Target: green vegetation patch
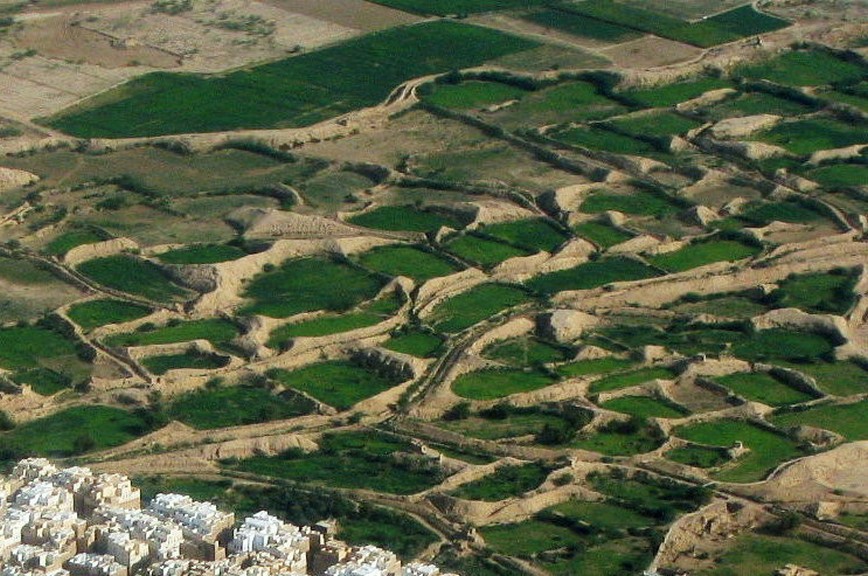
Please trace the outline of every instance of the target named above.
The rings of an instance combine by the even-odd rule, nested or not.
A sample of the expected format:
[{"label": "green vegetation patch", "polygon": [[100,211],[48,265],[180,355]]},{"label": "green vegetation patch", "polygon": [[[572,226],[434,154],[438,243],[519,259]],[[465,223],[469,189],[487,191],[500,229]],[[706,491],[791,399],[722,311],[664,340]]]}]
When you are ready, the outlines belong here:
[{"label": "green vegetation patch", "polygon": [[868,392],[868,369],[853,361],[794,363],[777,361],[775,364],[796,370],[814,379],[820,388],[827,393],[842,396],[848,396],[856,394],[862,394]]},{"label": "green vegetation patch", "polygon": [[747,92],[715,105],[708,110],[712,117],[718,119],[765,114],[772,114],[785,117],[798,116],[812,111],[811,107],[806,104],[787,98],[763,92]]},{"label": "green vegetation patch", "polygon": [[803,202],[793,201],[784,201],[782,202],[757,202],[749,204],[740,214],[733,218],[729,218],[713,223],[713,227],[723,229],[738,229],[745,225],[756,227],[763,227],[774,221],[803,224],[814,223],[824,217],[814,207]]},{"label": "green vegetation patch", "polygon": [[644,107],[660,108],[673,106],[682,102],[696,98],[707,92],[724,88],[728,88],[732,86],[730,82],[721,78],[702,78],[694,80],[686,81],[645,89],[626,91],[621,95]]},{"label": "green vegetation patch", "polygon": [[779,464],[802,455],[797,445],[785,436],[752,423],[740,420],[716,420],[718,421],[696,423],[676,428],[673,434],[690,441],[706,445],[730,448],[740,441],[749,450],[740,456],[730,465],[713,474],[716,479],[732,482],[752,482],[762,480]]},{"label": "green vegetation patch", "polygon": [[243,295],[254,302],[242,308],[243,314],[259,314],[282,319],[297,313],[320,310],[343,311],[350,309],[359,303],[375,296],[385,281],[374,274],[342,262],[321,258],[292,259],[275,268],[267,270],[251,279]]},{"label": "green vegetation patch", "polygon": [[553,272],[539,276],[527,282],[529,288],[547,294],[552,294],[567,290],[583,290],[596,288],[614,282],[633,281],[658,276],[657,272],[640,261],[624,257],[614,257],[585,263],[570,269]]},{"label": "green vegetation patch", "polygon": [[276,394],[264,387],[241,385],[239,386],[226,386],[208,387],[176,397],[166,409],[166,414],[171,418],[182,422],[198,429],[210,429],[244,425],[290,418],[310,413],[314,407],[312,402],[301,396],[290,393]]},{"label": "green vegetation patch", "polygon": [[458,218],[444,211],[440,211],[430,208],[419,208],[409,205],[400,206],[383,206],[367,212],[351,217],[348,222],[355,225],[374,229],[394,231],[428,232],[437,230],[443,227],[458,229],[463,228],[465,223]]},{"label": "green vegetation patch", "polygon": [[572,4],[571,9],[601,21],[608,22],[670,39],[695,45],[703,48],[733,41],[744,37],[772,31],[788,26],[788,22],[756,11],[752,6],[743,6],[694,22],[689,22],[652,10],[607,0],[588,0],[584,2]]},{"label": "green vegetation patch", "polygon": [[831,354],[835,346],[829,337],[815,333],[773,328],[753,332],[749,338],[733,345],[733,354],[746,360],[755,361],[773,360],[778,359],[793,361],[809,362]]},{"label": "green vegetation patch", "polygon": [[594,489],[625,507],[639,512],[662,523],[671,522],[680,512],[688,512],[710,501],[711,493],[707,488],[682,483],[671,479],[640,473],[628,478],[621,470],[615,470],[608,474],[596,472],[589,474],[588,480]]},{"label": "green vegetation patch", "polygon": [[643,396],[623,396],[608,401],[600,405],[604,408],[642,418],[658,417],[661,418],[679,418],[683,417],[687,414],[686,410],[670,402],[656,398]]},{"label": "green vegetation patch", "polygon": [[422,283],[432,278],[449,275],[460,270],[458,266],[446,258],[422,247],[399,245],[392,245],[375,248],[358,256],[359,264],[371,270],[391,276],[405,276]]},{"label": "green vegetation patch", "polygon": [[226,343],[239,335],[239,327],[231,321],[221,318],[211,318],[207,319],[186,321],[177,321],[161,327],[150,325],[144,325],[134,332],[111,335],[104,340],[107,345],[115,347],[126,347],[167,344],[197,340],[207,340],[215,345]]},{"label": "green vegetation patch", "polygon": [[632,417],[626,421],[612,421],[592,432],[586,432],[580,433],[579,437],[571,443],[571,447],[592,451],[611,456],[625,456],[646,453],[656,449],[664,443],[665,437],[659,429],[642,418]]},{"label": "green vegetation patch", "polygon": [[636,155],[642,156],[654,153],[657,149],[650,143],[605,129],[605,126],[575,126],[552,132],[550,136],[557,141],[570,145],[578,146],[594,150],[606,151],[619,154]]},{"label": "green vegetation patch", "polygon": [[854,292],[858,276],[853,270],[841,270],[837,269],[824,273],[815,273],[790,276],[780,283],[778,288],[769,295],[769,299],[774,306],[779,308],[794,307],[811,313],[845,315],[855,303],[856,297]]},{"label": "green vegetation patch", "polygon": [[50,396],[72,387],[72,380],[67,374],[59,373],[49,369],[40,367],[19,371],[12,376],[12,380],[19,385],[29,385],[34,392],[43,396]]},{"label": "green vegetation patch", "polygon": [[568,5],[559,6],[555,5],[550,8],[532,11],[521,18],[544,27],[558,30],[576,36],[607,42],[619,43],[639,38],[642,34],[633,29],[591,18],[570,10]]},{"label": "green vegetation patch", "polygon": [[448,333],[457,333],[493,316],[502,311],[527,302],[531,298],[525,291],[516,287],[502,284],[491,283],[480,285],[447,300],[436,306],[427,320],[436,330]]},{"label": "green vegetation patch", "polygon": [[224,367],[228,365],[230,361],[229,357],[211,353],[205,353],[194,350],[189,350],[183,353],[151,356],[143,359],[141,363],[150,372],[155,375],[163,375],[172,370],[184,369],[207,370],[212,370]]},{"label": "green vegetation patch", "polygon": [[209,264],[235,260],[247,255],[245,251],[235,246],[224,244],[199,244],[175,249],[159,254],[158,259],[162,262],[169,264],[183,265],[202,264]]},{"label": "green vegetation patch", "polygon": [[543,126],[573,122],[597,120],[610,117],[625,111],[625,106],[607,97],[597,85],[591,82],[579,81],[571,81],[540,89],[529,94],[517,104],[501,109],[492,116],[506,127],[514,129],[531,126]]},{"label": "green vegetation patch", "polygon": [[596,214],[611,211],[618,211],[629,215],[661,217],[675,213],[679,208],[666,196],[642,190],[629,194],[617,194],[608,192],[604,190],[593,191],[582,203],[580,209],[583,213]]},{"label": "green vegetation patch", "polygon": [[600,222],[589,221],[578,225],[573,228],[574,232],[579,236],[593,243],[602,249],[606,249],[629,240],[633,237],[630,233]]},{"label": "green vegetation patch", "polygon": [[86,261],[78,265],[77,270],[102,285],[117,290],[158,302],[169,302],[186,300],[192,297],[192,292],[173,283],[165,271],[154,263],[131,256],[125,255],[116,255]]},{"label": "green vegetation patch", "polygon": [[462,397],[475,400],[489,400],[506,397],[512,394],[528,392],[549,386],[557,380],[544,372],[513,369],[485,369],[464,374],[458,377],[452,384],[452,389],[455,394]]},{"label": "green vegetation patch", "polygon": [[517,407],[502,403],[469,416],[469,404],[463,403],[457,405],[448,411],[440,425],[444,428],[471,437],[486,440],[498,440],[532,435],[535,442],[547,445],[562,445],[572,438],[576,429],[580,428],[589,422],[591,417],[587,411],[570,410],[562,412],[547,408],[531,407]]},{"label": "green vegetation patch", "polygon": [[443,350],[443,338],[437,334],[425,331],[411,329],[393,335],[388,341],[383,344],[383,347],[397,352],[419,357],[424,358],[436,357]]},{"label": "green vegetation patch", "polygon": [[746,65],[736,69],[736,74],[749,78],[760,80],[764,79],[777,83],[792,86],[815,86],[842,83],[847,83],[859,80],[865,75],[865,67],[855,62],[849,62],[823,50],[800,50],[785,53],[773,59],[754,65]]},{"label": "green vegetation patch", "polygon": [[433,104],[441,107],[465,110],[482,108],[501,103],[522,98],[528,91],[516,86],[496,82],[466,81],[458,84],[442,83],[432,84],[429,93],[425,94],[424,99]]},{"label": "green vegetation patch", "polygon": [[839,405],[831,404],[816,406],[804,410],[781,412],[771,416],[770,421],[778,427],[789,427],[806,425],[833,431],[843,436],[850,441],[864,440],[868,438],[868,401],[863,400],[855,403]]},{"label": "green vegetation patch", "polygon": [[384,101],[396,86],[409,79],[478,65],[488,60],[535,47],[537,43],[490,29],[450,21],[436,21],[377,32],[323,49],[223,75],[211,76],[157,72],[135,79],[95,100],[88,106],[79,106],[52,118],[47,123],[62,131],[83,138],[149,136],[183,133],[223,131],[244,128],[301,127]]},{"label": "green vegetation patch", "polygon": [[353,362],[341,360],[332,360],[309,365],[290,371],[279,369],[269,371],[268,376],[280,383],[306,393],[320,401],[341,410],[345,410],[362,400],[372,397],[400,383],[400,378]]},{"label": "green vegetation patch", "polygon": [[670,369],[662,367],[650,367],[624,373],[607,376],[599,379],[591,383],[589,391],[595,393],[620,389],[638,385],[656,379],[668,380],[673,379],[675,375]]},{"label": "green vegetation patch", "polygon": [[643,137],[665,137],[683,134],[694,128],[701,126],[699,122],[672,112],[653,112],[655,113],[626,116],[614,119],[609,123],[616,128],[632,136]]},{"label": "green vegetation patch", "polygon": [[717,378],[718,383],[728,388],[738,395],[750,401],[760,402],[772,406],[776,406],[800,403],[811,400],[812,396],[791,387],[766,373],[737,373]]},{"label": "green vegetation patch", "polygon": [[111,235],[101,230],[94,228],[87,227],[85,228],[75,229],[64,232],[54,238],[44,247],[43,251],[47,254],[53,256],[62,256],[72,249],[78,246],[100,242],[111,238]]},{"label": "green vegetation patch", "polygon": [[0,329],[0,366],[10,370],[20,370],[37,368],[45,364],[53,364],[69,359],[77,358],[78,348],[74,340],[47,326],[36,325],[32,326],[17,326]]},{"label": "green vegetation patch", "polygon": [[489,268],[511,258],[529,256],[533,251],[523,249],[498,241],[487,238],[475,233],[457,235],[447,242],[444,247],[451,253],[462,259],[485,268]]},{"label": "green vegetation patch", "polygon": [[868,567],[866,563],[847,553],[796,537],[782,537],[751,532],[740,535],[734,539],[720,557],[715,559],[714,568],[707,572],[710,576],[735,576],[741,574],[771,574],[782,565],[783,561],[829,575],[857,574],[865,571]]},{"label": "green vegetation patch", "polygon": [[784,122],[755,135],[754,138],[767,143],[780,146],[795,154],[806,155],[822,150],[841,148],[857,144],[866,143],[865,126],[858,123],[846,123],[830,118],[808,118],[788,122]]},{"label": "green vegetation patch", "polygon": [[735,293],[723,293],[705,297],[697,295],[691,296],[687,295],[675,303],[671,308],[678,313],[696,315],[708,314],[722,318],[750,319],[768,311],[768,307],[752,297]]},{"label": "green vegetation patch", "polygon": [[0,434],[0,451],[5,459],[14,460],[32,454],[51,457],[66,457],[96,450],[100,450],[123,444],[145,434],[151,430],[150,423],[144,415],[102,405],[89,405],[72,407],[42,418],[25,423],[8,432]]},{"label": "green vegetation patch", "polygon": [[542,250],[552,252],[567,240],[565,234],[545,219],[538,218],[493,224],[484,227],[479,230],[486,235],[499,239],[519,248],[534,252]]},{"label": "green vegetation patch", "polygon": [[868,180],[868,165],[864,164],[835,164],[828,166],[820,167],[807,172],[806,177],[817,182],[826,188],[833,190],[867,186]]},{"label": "green vegetation patch", "polygon": [[100,299],[78,303],[71,306],[67,313],[68,317],[83,329],[87,330],[106,325],[124,323],[144,317],[151,313],[151,309],[139,304],[113,299]]},{"label": "green vegetation patch", "polygon": [[718,262],[731,262],[754,256],[760,252],[762,248],[735,240],[718,240],[714,239],[690,244],[678,250],[653,256],[649,260],[653,265],[671,272],[679,272]]},{"label": "green vegetation patch", "polygon": [[[409,441],[373,431],[327,433],[319,440],[319,450],[312,453],[305,453],[299,450],[290,450],[274,457],[259,456],[235,462],[226,462],[227,466],[242,471],[267,476],[338,488],[366,489],[395,494],[414,494],[438,484],[443,478],[443,471],[431,459],[413,458],[409,455],[415,452]],[[407,458],[395,457],[407,454]]]},{"label": "green vegetation patch", "polygon": [[713,447],[694,445],[688,445],[669,450],[663,455],[668,459],[683,464],[704,469],[717,467],[729,461],[729,457],[726,450],[718,447]]},{"label": "green vegetation patch", "polygon": [[493,343],[483,350],[484,357],[514,366],[536,366],[544,364],[562,362],[574,358],[575,350],[562,345],[543,341],[529,336],[523,336]]},{"label": "green vegetation patch", "polygon": [[525,465],[503,466],[492,473],[478,480],[462,485],[450,494],[454,497],[467,500],[478,500],[494,502],[521,495],[540,486],[546,479],[551,469],[537,463],[530,463]]}]

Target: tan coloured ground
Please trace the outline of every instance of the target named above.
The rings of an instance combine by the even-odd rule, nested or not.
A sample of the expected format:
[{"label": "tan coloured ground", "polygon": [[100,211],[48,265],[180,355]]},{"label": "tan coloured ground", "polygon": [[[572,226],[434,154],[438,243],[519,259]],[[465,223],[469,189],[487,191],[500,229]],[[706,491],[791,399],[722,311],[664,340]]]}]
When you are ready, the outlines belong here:
[{"label": "tan coloured ground", "polygon": [[660,67],[684,62],[698,58],[703,54],[703,50],[690,45],[662,38],[650,36],[599,50],[600,54],[611,60],[615,66],[627,69],[642,69]]}]

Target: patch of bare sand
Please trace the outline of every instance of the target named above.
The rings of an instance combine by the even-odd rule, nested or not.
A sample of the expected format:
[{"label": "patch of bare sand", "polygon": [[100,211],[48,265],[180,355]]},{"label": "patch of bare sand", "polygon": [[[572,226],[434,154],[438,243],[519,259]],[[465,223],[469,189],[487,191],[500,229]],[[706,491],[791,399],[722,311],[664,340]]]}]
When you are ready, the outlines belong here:
[{"label": "patch of bare sand", "polygon": [[284,10],[331,22],[343,26],[363,31],[374,31],[398,25],[409,24],[422,20],[418,16],[362,0],[330,0],[326,2],[319,0],[265,0],[266,3]]},{"label": "patch of bare sand", "polygon": [[690,60],[698,57],[704,52],[700,49],[683,43],[657,37],[649,36],[638,40],[617,45],[609,48],[601,49],[600,53],[611,60],[615,66],[630,69],[639,69],[666,66]]},{"label": "patch of bare sand", "polygon": [[111,37],[80,25],[77,19],[65,15],[51,18],[28,20],[12,38],[13,45],[23,50],[34,50],[43,56],[59,60],[83,62],[108,68],[115,68],[140,65],[156,68],[173,68],[181,65],[179,56],[146,45],[116,41]]}]

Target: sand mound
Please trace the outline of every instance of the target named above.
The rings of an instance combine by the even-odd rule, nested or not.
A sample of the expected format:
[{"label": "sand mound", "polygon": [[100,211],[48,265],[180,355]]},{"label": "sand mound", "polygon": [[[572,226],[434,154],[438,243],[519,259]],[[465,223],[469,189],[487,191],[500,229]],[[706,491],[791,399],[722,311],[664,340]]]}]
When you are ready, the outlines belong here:
[{"label": "sand mound", "polygon": [[37,182],[40,178],[34,174],[22,170],[0,167],[0,192],[2,192]]}]

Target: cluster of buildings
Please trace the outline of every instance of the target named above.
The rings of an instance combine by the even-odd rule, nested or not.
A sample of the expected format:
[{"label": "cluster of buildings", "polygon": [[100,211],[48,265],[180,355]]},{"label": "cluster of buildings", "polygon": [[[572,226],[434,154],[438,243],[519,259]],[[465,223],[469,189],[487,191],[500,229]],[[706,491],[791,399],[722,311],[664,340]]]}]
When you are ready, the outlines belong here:
[{"label": "cluster of buildings", "polygon": [[372,546],[353,547],[335,538],[336,524],[327,520],[311,527],[297,527],[261,511],[237,523],[233,513],[219,510],[211,503],[194,501],[187,495],[159,494],[143,509],[140,492],[123,474],[98,474],[81,467],[59,469],[45,459],[33,458],[20,461],[9,476],[0,476],[0,576],[438,576],[447,576],[434,565],[419,563],[403,565],[393,552]]}]

